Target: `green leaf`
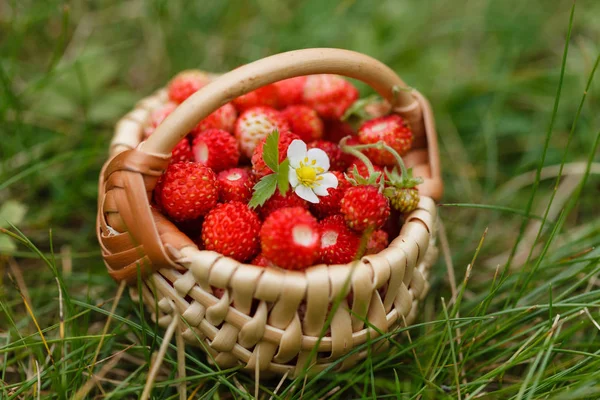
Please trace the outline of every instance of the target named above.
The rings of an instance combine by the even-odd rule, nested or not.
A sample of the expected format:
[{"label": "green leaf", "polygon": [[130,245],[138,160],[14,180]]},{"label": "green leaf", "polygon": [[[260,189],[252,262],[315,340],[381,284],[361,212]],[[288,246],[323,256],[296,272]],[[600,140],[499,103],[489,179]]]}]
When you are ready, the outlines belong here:
[{"label": "green leaf", "polygon": [[289,188],[289,160],[287,157],[279,166],[279,170],[278,174],[277,183],[279,191],[282,195],[286,194]]},{"label": "green leaf", "polygon": [[24,205],[16,201],[12,200],[7,200],[0,208],[0,227],[7,227],[11,225],[9,224],[17,225],[21,223],[26,213],[27,209]]},{"label": "green leaf", "polygon": [[272,133],[267,136],[263,149],[263,159],[266,165],[274,172],[278,172],[279,164],[279,151],[278,147],[279,141],[279,134],[278,130],[274,130]]},{"label": "green leaf", "polygon": [[278,179],[277,174],[271,174],[263,177],[254,187],[254,192],[252,198],[249,203],[249,207],[254,208],[261,206],[274,194],[277,187],[277,183]]}]

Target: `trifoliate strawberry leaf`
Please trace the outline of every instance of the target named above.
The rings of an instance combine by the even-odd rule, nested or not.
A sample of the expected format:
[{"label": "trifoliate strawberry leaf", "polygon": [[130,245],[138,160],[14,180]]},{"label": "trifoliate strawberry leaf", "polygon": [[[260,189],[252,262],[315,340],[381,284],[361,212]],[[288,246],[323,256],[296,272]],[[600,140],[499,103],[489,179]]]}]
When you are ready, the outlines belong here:
[{"label": "trifoliate strawberry leaf", "polygon": [[287,157],[279,166],[279,171],[277,174],[278,178],[277,179],[277,183],[279,191],[282,195],[286,194],[289,188],[289,160]]},{"label": "trifoliate strawberry leaf", "polygon": [[269,174],[271,175],[264,176],[259,182],[254,185],[253,190],[254,191],[251,199],[249,203],[249,207],[254,208],[261,206],[274,194],[277,187],[278,179],[276,174]]},{"label": "trifoliate strawberry leaf", "polygon": [[263,147],[263,159],[266,165],[274,172],[278,172],[279,168],[279,150],[278,146],[279,142],[279,134],[278,130],[274,130],[272,133],[267,136],[265,143]]}]

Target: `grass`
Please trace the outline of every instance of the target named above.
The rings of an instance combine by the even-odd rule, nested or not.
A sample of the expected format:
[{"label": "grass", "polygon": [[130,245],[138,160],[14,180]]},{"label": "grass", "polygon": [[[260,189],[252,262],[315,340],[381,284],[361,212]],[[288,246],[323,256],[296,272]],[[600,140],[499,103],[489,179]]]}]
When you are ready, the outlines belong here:
[{"label": "grass", "polygon": [[[196,67],[221,72],[270,54],[295,48],[325,46],[354,49],[381,59],[432,101],[437,120],[446,192],[440,211],[449,247],[434,268],[432,287],[417,322],[391,343],[393,349],[343,373],[324,372],[313,378],[284,381],[274,394],[279,380],[264,380],[258,389],[260,399],[274,398],[529,399],[600,399],[600,249],[599,194],[600,84],[595,73],[600,53],[600,5],[597,1],[521,0],[492,1],[444,0],[357,2],[295,1],[201,2],[142,0],[81,2],[9,0],[0,3],[0,222],[0,244],[0,399],[73,398],[87,392],[86,398],[128,399],[138,397],[144,389],[153,354],[162,344],[165,331],[156,327],[126,293],[117,301],[118,286],[106,275],[94,235],[97,179],[115,120],[180,69]],[[187,394],[193,398],[247,398],[255,393],[254,378],[234,370],[215,370],[199,350],[186,349]],[[177,356],[172,342],[152,390],[152,398],[178,399]]]}]

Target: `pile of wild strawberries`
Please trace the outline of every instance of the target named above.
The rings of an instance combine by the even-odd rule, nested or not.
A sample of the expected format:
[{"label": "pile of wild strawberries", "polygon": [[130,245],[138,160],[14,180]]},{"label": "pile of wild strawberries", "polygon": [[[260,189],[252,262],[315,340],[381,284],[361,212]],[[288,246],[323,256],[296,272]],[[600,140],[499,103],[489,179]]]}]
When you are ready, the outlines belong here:
[{"label": "pile of wild strawberries", "polygon": [[[358,90],[348,81],[336,75],[321,74],[292,78],[263,87],[233,100],[203,119],[173,150],[171,162],[155,187],[152,206],[157,208],[203,249],[215,251],[239,261],[261,266],[300,270],[316,264],[346,264],[365,254],[374,254],[386,248],[390,240],[398,235],[402,213],[414,210],[420,200],[416,186],[421,181],[411,177],[400,157],[412,147],[413,134],[406,121],[398,115],[389,115],[362,121],[357,130],[341,118],[359,98]],[[147,136],[184,100],[209,82],[208,74],[195,70],[181,72],[168,85],[169,104],[153,112],[145,132]],[[275,135],[279,160],[265,153],[270,135]],[[279,186],[272,192],[265,191],[266,181],[279,181],[285,179],[287,191],[282,191]],[[259,204],[253,204],[253,196],[263,197]]]}]

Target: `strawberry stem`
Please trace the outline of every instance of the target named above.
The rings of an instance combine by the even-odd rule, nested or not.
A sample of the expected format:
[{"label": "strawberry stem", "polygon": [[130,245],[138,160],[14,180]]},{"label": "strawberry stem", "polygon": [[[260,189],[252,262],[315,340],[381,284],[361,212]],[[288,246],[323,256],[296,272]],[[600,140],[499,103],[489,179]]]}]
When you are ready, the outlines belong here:
[{"label": "strawberry stem", "polygon": [[[359,150],[363,148],[363,145],[350,146],[346,144],[347,137],[340,141],[340,149],[344,152],[350,154],[354,156],[360,160],[366,165],[368,169],[369,175],[371,175],[375,173],[373,166],[369,158],[361,152]],[[370,147],[364,147],[365,149]]]}]

